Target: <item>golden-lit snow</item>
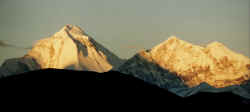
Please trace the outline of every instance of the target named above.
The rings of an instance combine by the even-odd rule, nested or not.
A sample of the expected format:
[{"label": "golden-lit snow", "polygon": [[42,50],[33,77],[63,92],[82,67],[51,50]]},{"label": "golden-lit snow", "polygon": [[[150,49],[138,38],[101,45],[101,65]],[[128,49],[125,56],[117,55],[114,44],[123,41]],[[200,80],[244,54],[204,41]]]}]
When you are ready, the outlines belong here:
[{"label": "golden-lit snow", "polygon": [[[120,63],[118,57],[110,54],[112,53],[104,48],[85,33],[82,29],[77,26],[71,25],[66,25],[66,26],[62,28],[59,32],[56,33],[51,37],[43,39],[37,42],[34,46],[28,53],[28,55],[36,59],[39,64],[40,64],[42,69],[47,68],[67,69],[86,70],[100,72],[104,72],[108,71],[113,68],[113,63],[115,63],[119,64]],[[107,59],[106,55],[110,56],[108,58],[113,58],[113,62],[109,62],[111,61]]]},{"label": "golden-lit snow", "polygon": [[145,59],[150,60],[157,64],[161,67],[177,74],[185,83],[191,87],[196,86],[203,82],[205,82],[212,86],[220,88],[220,87],[224,87],[232,85],[237,85],[242,83],[245,81],[250,79],[250,69],[247,67],[250,63],[250,59],[240,54],[234,52],[225,47],[222,43],[216,42],[209,44],[205,47],[198,46],[179,39],[174,36],[172,36],[165,41],[158,45],[153,48],[148,52],[141,53],[141,56],[145,57]]}]

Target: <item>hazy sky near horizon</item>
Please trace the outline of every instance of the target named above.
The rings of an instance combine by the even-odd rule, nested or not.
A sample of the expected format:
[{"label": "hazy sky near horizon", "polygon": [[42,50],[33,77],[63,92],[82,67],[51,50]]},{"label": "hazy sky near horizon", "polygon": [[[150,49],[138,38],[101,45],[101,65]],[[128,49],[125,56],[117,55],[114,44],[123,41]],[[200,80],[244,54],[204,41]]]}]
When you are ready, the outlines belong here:
[{"label": "hazy sky near horizon", "polygon": [[[65,24],[72,24],[80,26],[82,28],[97,41],[109,49],[122,58],[128,58],[134,55],[139,50],[144,48],[148,49],[160,43],[168,38],[169,36],[174,35],[182,39],[193,43],[194,44],[205,44],[214,41],[218,41],[224,43],[226,46],[235,51],[250,57],[250,37],[249,33],[250,29],[250,0],[0,0],[0,41],[12,45],[23,47],[29,47],[36,41],[45,37],[48,37],[61,29]],[[15,48],[11,48],[4,46],[0,46],[0,63],[7,58],[18,57],[23,56],[27,51],[27,50]]]}]

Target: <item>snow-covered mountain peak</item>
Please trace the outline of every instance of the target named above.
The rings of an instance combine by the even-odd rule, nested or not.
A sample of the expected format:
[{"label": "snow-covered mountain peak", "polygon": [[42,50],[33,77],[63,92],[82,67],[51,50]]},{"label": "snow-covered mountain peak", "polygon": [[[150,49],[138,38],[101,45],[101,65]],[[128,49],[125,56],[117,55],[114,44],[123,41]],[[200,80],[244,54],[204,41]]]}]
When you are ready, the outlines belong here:
[{"label": "snow-covered mountain peak", "polygon": [[[123,60],[114,54],[102,45],[86,34],[80,27],[68,24],[66,25],[53,35],[50,37],[42,39],[38,41],[34,44],[32,48],[26,55],[32,58],[40,66],[36,68],[44,69],[48,68],[67,69],[83,70],[101,72],[105,72],[118,67],[122,62]],[[3,65],[7,68],[13,66],[13,64],[7,64]],[[18,63],[23,58],[14,61]],[[25,64],[29,65],[29,62],[25,63]],[[11,74],[11,72],[5,74]]]},{"label": "snow-covered mountain peak", "polygon": [[[190,43],[180,39],[174,36],[172,36],[165,41],[157,45],[149,50],[139,52],[137,56],[141,57],[140,59],[148,60],[147,62],[153,63],[162,68],[177,74],[178,78],[179,77],[186,82],[185,83],[191,87],[193,87],[205,82],[215,87],[225,87],[233,85],[238,85],[245,81],[250,79],[250,72],[247,66],[250,62],[250,59],[238,53],[232,51],[225,46],[221,43],[217,42],[213,42],[204,47],[198,45],[194,45]],[[139,58],[131,58],[129,61],[132,66],[137,65],[135,64],[142,60],[136,60]],[[143,72],[144,66],[140,67],[131,67],[139,69]],[[129,64],[128,65],[124,65],[120,67],[122,72],[122,68],[128,68]],[[153,70],[154,72],[157,70]],[[133,71],[133,69],[130,70]]]},{"label": "snow-covered mountain peak", "polygon": [[58,31],[60,32],[56,32],[53,36],[53,37],[68,38],[77,38],[88,39],[90,38],[80,27],[75,25],[68,24],[66,25],[62,28],[60,28],[62,29]]}]

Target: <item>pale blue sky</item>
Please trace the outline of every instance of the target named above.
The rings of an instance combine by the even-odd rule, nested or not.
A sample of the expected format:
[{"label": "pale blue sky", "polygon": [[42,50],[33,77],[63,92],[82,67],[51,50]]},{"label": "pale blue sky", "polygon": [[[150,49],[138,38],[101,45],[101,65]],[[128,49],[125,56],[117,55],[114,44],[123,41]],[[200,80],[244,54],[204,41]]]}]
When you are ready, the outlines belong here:
[{"label": "pale blue sky", "polygon": [[[150,48],[160,43],[172,35],[175,35],[184,40],[197,44],[205,44],[215,40],[223,43],[231,49],[250,57],[250,38],[249,33],[250,21],[249,14],[250,0],[0,0],[0,39],[10,44],[14,44],[23,47],[28,47],[38,40],[50,36],[56,32],[62,27],[67,24],[74,24],[79,26],[82,28],[97,41],[105,46],[119,56],[123,58],[128,58],[134,55],[139,50],[145,48]],[[24,55],[27,51],[21,49],[0,47],[0,63],[7,58],[18,57]]]}]

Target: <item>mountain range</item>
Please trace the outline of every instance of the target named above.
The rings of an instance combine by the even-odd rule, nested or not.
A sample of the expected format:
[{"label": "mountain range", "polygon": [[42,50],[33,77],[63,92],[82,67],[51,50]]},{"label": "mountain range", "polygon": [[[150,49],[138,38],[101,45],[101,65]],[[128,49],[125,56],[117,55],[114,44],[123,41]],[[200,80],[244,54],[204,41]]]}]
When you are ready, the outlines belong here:
[{"label": "mountain range", "polygon": [[151,83],[155,84],[172,92],[180,96],[184,97],[193,95],[200,91],[213,92],[231,91],[235,93],[245,97],[250,98],[249,86],[250,70],[249,65],[250,61],[249,58],[234,52],[225,47],[222,43],[216,42],[209,44],[205,47],[197,46],[172,36],[167,40],[160,44],[149,50],[143,50],[138,53],[133,57],[120,66],[119,71],[126,74],[132,74],[137,77]]},{"label": "mountain range", "polygon": [[165,41],[148,50],[141,50],[130,59],[126,60],[120,58],[96,41],[79,27],[72,25],[66,25],[61,30],[50,37],[39,40],[26,55],[20,58],[9,59],[4,62],[0,68],[0,77],[9,77],[11,76],[38,70],[51,68],[58,69],[67,69],[81,71],[92,71],[102,73],[110,71],[117,71],[124,74],[130,75],[169,91],[179,96],[184,97],[191,96],[200,92],[208,92],[212,93],[227,92],[231,92],[245,98],[250,99],[250,58],[230,50],[220,42],[213,42],[205,46],[194,45],[188,42],[181,40],[174,36],[170,37]]}]

